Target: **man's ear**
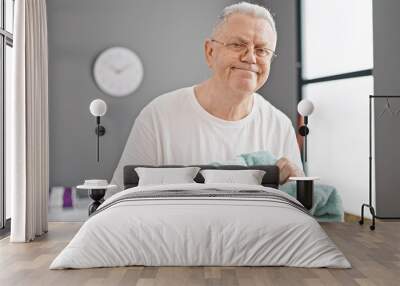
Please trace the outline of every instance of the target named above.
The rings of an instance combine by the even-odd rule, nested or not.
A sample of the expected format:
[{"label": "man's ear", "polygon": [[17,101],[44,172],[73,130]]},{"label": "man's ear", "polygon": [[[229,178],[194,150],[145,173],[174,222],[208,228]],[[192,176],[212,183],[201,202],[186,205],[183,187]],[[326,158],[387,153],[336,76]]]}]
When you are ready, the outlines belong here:
[{"label": "man's ear", "polygon": [[206,61],[209,68],[212,68],[212,65],[214,53],[214,49],[212,43],[210,39],[207,39],[204,44],[204,49]]}]

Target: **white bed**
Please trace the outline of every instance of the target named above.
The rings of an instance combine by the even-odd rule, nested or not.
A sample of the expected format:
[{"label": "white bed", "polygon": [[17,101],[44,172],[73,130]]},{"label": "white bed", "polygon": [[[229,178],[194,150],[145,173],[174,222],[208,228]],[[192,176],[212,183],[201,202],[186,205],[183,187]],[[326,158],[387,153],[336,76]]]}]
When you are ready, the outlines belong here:
[{"label": "white bed", "polygon": [[[351,268],[350,264],[313,217],[307,214],[295,199],[276,189],[262,186],[233,184],[192,184],[180,184],[134,187],[113,195],[102,204],[94,215],[87,220],[72,240],[50,265],[50,269],[103,267],[135,265],[156,266],[278,266]],[[171,197],[146,197],[146,192],[154,194],[180,189],[182,195],[177,194]],[[242,196],[233,195],[224,197],[214,196],[215,192],[238,193]],[[264,192],[258,197],[253,197],[251,191]],[[189,195],[196,192],[202,194],[211,194],[198,197]]]}]

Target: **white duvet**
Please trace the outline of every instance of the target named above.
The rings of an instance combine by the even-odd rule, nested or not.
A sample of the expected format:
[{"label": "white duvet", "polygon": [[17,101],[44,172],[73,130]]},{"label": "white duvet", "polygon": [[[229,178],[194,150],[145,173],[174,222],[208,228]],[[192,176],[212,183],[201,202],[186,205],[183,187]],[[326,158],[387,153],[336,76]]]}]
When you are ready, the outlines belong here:
[{"label": "white duvet", "polygon": [[253,185],[223,184],[179,184],[154,186],[135,187],[116,194],[105,201],[100,207],[99,212],[87,220],[72,240],[50,265],[50,269],[106,267],[134,265],[157,266],[204,266],[208,265],[221,266],[283,266],[349,268],[350,264],[313,217],[290,205],[276,201],[253,198],[222,198],[206,197],[158,198],[123,201],[113,204],[119,198],[136,192],[172,190],[203,190],[207,188],[230,191],[237,190],[261,190],[273,195],[283,196],[292,201],[298,203],[295,199],[276,189]]}]

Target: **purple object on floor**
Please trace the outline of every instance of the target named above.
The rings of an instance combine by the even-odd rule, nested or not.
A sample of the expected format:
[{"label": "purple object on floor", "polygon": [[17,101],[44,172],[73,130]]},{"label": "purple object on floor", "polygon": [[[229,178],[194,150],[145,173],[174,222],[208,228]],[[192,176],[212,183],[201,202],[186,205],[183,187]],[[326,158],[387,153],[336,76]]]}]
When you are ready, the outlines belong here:
[{"label": "purple object on floor", "polygon": [[72,200],[72,189],[70,187],[66,187],[64,188],[63,201],[63,208],[68,208],[73,207]]}]

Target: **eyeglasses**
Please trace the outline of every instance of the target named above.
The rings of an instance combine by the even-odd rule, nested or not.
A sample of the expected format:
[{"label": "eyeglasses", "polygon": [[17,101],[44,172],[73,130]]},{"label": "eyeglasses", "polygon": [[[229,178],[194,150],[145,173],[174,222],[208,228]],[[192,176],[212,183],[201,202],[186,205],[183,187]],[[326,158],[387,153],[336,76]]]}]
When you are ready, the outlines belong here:
[{"label": "eyeglasses", "polygon": [[[228,49],[234,52],[239,53],[248,52],[249,50],[250,45],[246,43],[240,42],[235,42],[227,43],[213,39],[211,39],[211,41],[222,45]],[[254,52],[256,56],[260,59],[264,61],[270,60],[272,62],[275,57],[277,57],[277,54],[271,49],[263,47],[264,48],[258,48],[254,47]]]}]

